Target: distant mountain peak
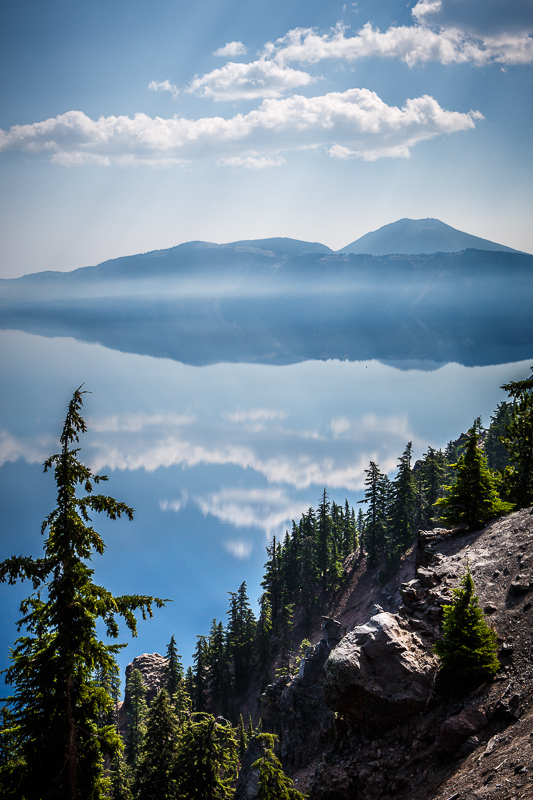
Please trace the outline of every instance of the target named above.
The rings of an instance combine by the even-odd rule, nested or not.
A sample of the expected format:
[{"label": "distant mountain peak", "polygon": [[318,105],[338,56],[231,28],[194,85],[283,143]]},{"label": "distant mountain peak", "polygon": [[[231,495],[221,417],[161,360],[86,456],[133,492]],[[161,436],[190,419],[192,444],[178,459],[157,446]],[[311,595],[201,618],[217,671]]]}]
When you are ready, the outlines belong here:
[{"label": "distant mountain peak", "polygon": [[439,252],[458,252],[468,249],[511,252],[519,252],[512,248],[460,231],[434,218],[415,220],[404,218],[383,226],[377,230],[366,234],[337,252],[374,255],[379,256],[397,254],[409,255],[428,254]]}]

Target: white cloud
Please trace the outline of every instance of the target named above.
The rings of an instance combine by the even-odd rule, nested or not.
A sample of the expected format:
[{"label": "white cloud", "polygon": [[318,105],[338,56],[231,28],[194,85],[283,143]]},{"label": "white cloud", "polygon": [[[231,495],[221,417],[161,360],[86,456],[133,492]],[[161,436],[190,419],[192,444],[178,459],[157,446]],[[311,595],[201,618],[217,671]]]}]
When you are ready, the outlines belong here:
[{"label": "white cloud", "polygon": [[43,463],[57,445],[56,440],[49,437],[45,437],[41,436],[34,440],[26,440],[14,436],[7,431],[0,429],[0,467],[7,462],[15,462],[21,458],[28,463]]},{"label": "white cloud", "polygon": [[216,69],[206,75],[194,78],[185,91],[219,101],[251,100],[261,98],[270,98],[279,97],[296,88],[309,85],[314,80],[308,73],[279,64],[274,61],[262,58],[249,63],[228,62],[224,67]]},{"label": "white cloud", "polygon": [[187,492],[182,492],[180,500],[163,500],[159,501],[159,507],[162,512],[171,511],[177,513],[186,505],[188,498]]},{"label": "white cloud", "polygon": [[222,489],[218,492],[212,493],[204,497],[199,497],[195,499],[203,514],[213,516],[225,523],[229,523],[237,527],[255,527],[264,531],[266,536],[270,538],[273,533],[283,532],[292,519],[298,519],[307,506],[305,502],[292,500],[283,488],[249,489],[231,487]]},{"label": "white cloud", "polygon": [[14,126],[8,131],[0,131],[0,151],[16,150],[32,155],[42,154],[69,163],[82,163],[93,158],[104,164],[168,163],[169,159],[192,160],[207,158],[256,157],[293,149],[341,146],[349,149],[360,158],[371,160],[396,154],[404,156],[416,143],[441,135],[472,129],[482,116],[477,110],[464,113],[444,110],[430,95],[409,99],[402,108],[387,105],[374,91],[357,88],[310,98],[297,95],[288,98],[264,100],[258,109],[226,119],[217,116],[192,120],[177,116],[167,119],[139,113],[133,117],[113,116],[93,120],[80,111],[72,111],[38,123]]},{"label": "white cloud", "polygon": [[224,46],[219,48],[213,52],[213,56],[224,57],[233,57],[247,54],[247,48],[242,42],[238,41],[233,41],[228,43]]},{"label": "white cloud", "polygon": [[288,417],[288,413],[278,409],[254,408],[256,409],[244,410],[239,410],[232,412],[225,413],[221,416],[229,421],[237,423],[248,422],[260,422],[278,420],[283,420]]},{"label": "white cloud", "polygon": [[533,32],[533,5],[529,2],[522,0],[460,0],[420,0],[411,11],[414,17],[420,24],[445,28],[455,28],[481,38],[494,36],[499,37],[512,34],[524,37]]},{"label": "white cloud", "polygon": [[151,81],[147,88],[151,91],[158,92],[170,92],[173,98],[174,99],[178,97],[180,93],[179,88],[167,79],[161,82]]},{"label": "white cloud", "polygon": [[253,547],[251,542],[243,540],[227,540],[224,544],[226,550],[232,554],[236,558],[242,560],[247,559],[250,557]]},{"label": "white cloud", "polygon": [[279,167],[288,162],[283,157],[278,155],[274,156],[265,156],[250,155],[246,156],[236,156],[217,159],[217,166],[227,166],[237,168],[242,168],[250,170],[254,170],[273,167]]},{"label": "white cloud", "polygon": [[168,428],[173,427],[179,427],[191,424],[197,419],[194,415],[180,415],[173,413],[167,413],[149,414],[138,413],[134,414],[128,414],[120,416],[116,415],[98,419],[88,419],[88,427],[95,432],[100,433],[138,432],[148,427],[159,426]]},{"label": "white cloud", "polygon": [[[384,32],[367,23],[353,35],[347,35],[346,27],[339,25],[329,33],[322,34],[314,29],[304,28],[293,29],[280,39],[265,46],[265,56],[284,66],[289,63],[314,64],[330,58],[349,62],[364,58],[374,57],[400,59],[411,67],[417,63],[438,62],[442,64],[464,63],[485,64],[492,62],[510,64],[533,63],[533,40],[525,34],[497,34],[473,37],[456,27],[434,29],[423,24],[408,26],[392,26]],[[436,3],[425,2],[415,7],[413,12],[421,21],[432,14]]]}]

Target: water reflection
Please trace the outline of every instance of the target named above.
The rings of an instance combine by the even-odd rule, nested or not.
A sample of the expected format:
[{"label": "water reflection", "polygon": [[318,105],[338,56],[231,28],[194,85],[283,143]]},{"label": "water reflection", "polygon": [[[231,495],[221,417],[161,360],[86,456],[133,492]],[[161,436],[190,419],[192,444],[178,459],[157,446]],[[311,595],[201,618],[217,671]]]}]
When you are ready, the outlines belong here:
[{"label": "water reflection", "polygon": [[[72,391],[82,383],[93,393],[85,397],[85,412],[90,431],[82,438],[82,457],[93,469],[110,475],[109,493],[135,506],[138,516],[130,529],[104,526],[110,544],[104,566],[97,565],[100,574],[122,591],[138,590],[137,576],[149,576],[154,585],[145,589],[177,599],[157,628],[143,629],[134,651],[163,648],[173,632],[180,633],[184,656],[193,649],[196,634],[205,633],[213,616],[224,619],[228,592],[247,579],[253,600],[257,595],[267,537],[284,532],[291,519],[317,503],[324,485],[337,502],[359,500],[369,459],[378,462],[382,471],[392,473],[407,441],[412,441],[415,459],[429,447],[441,447],[467,429],[476,415],[486,420],[506,394],[498,386],[528,374],[530,362],[470,368],[451,363],[432,369],[398,368],[378,362],[318,361],[276,366],[232,363],[195,367],[168,360],[123,353],[69,339],[51,339],[13,331],[0,332],[0,363],[5,387],[0,398],[0,458],[2,481],[0,508],[5,523],[1,558],[20,552],[21,541],[37,555],[40,523],[53,502],[53,489],[32,508],[33,488],[13,478],[23,473],[38,482],[43,460],[57,449],[62,420]],[[4,619],[3,650],[16,638],[11,624],[16,611],[12,607]],[[29,505],[22,526],[16,510]]]}]

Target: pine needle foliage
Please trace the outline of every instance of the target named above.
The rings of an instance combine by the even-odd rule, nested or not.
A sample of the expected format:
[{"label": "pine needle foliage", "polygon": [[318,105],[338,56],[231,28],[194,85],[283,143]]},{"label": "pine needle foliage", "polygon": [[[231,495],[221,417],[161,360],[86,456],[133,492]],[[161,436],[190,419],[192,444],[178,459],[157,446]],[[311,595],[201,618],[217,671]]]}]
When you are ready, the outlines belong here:
[{"label": "pine needle foliage", "polygon": [[177,759],[175,763],[174,772],[177,784],[177,800],[229,800],[233,795],[233,784],[237,776],[238,761],[237,752],[237,742],[231,725],[219,725],[213,716],[205,713],[194,713],[184,726],[180,735]]},{"label": "pine needle foliage", "polygon": [[497,656],[497,634],[487,623],[482,610],[479,605],[472,576],[468,564],[467,569],[461,580],[461,586],[453,590],[454,598],[452,604],[444,606],[443,612],[442,639],[435,644],[435,651],[442,661],[442,669],[455,683],[461,682],[469,684],[479,679],[489,678],[499,670],[500,666]]},{"label": "pine needle foliage", "polygon": [[[97,636],[96,623],[102,619],[109,637],[117,639],[119,631],[117,617],[123,617],[133,636],[137,633],[135,611],[140,611],[143,617],[152,616],[152,605],[162,606],[165,602],[158,598],[136,595],[114,597],[109,591],[93,582],[94,571],[86,564],[94,554],[102,555],[106,546],[91,524],[90,512],[103,513],[113,520],[123,516],[132,519],[133,509],[107,496],[94,493],[94,487],[107,479],[94,473],[78,459],[79,448],[74,446],[87,428],[81,414],[84,393],[79,386],[70,401],[60,440],[62,450],[45,461],[44,471],[53,470],[57,489],[57,506],[42,523],[42,534],[48,533],[42,558],[15,556],[0,564],[0,581],[13,584],[19,580],[31,580],[34,592],[20,605],[22,616],[17,626],[26,632],[16,642],[11,652],[11,663],[6,672],[6,682],[14,687],[14,694],[7,700],[12,709],[11,730],[17,742],[16,752],[0,770],[0,789],[3,796],[22,797],[26,800],[98,800],[105,797],[108,787],[103,768],[104,755],[114,759],[122,746],[114,725],[101,725],[102,719],[113,710],[113,698],[96,676],[112,674],[115,667],[115,655],[123,645],[103,643]],[[77,493],[80,487],[85,494],[80,497]]]},{"label": "pine needle foliage", "polygon": [[451,465],[455,469],[456,477],[454,484],[446,487],[447,495],[437,500],[435,505],[443,508],[442,515],[443,520],[451,525],[464,523],[473,528],[479,527],[489,519],[512,511],[513,504],[501,500],[497,488],[498,480],[488,467],[485,457],[479,443],[481,423],[477,418],[468,432],[463,452],[456,464]]},{"label": "pine needle foliage", "polygon": [[137,791],[136,796],[138,800],[175,800],[177,789],[176,780],[173,776],[173,770],[178,747],[178,724],[166,690],[162,689],[151,703],[147,718],[143,747],[143,756],[137,774],[136,787]]},{"label": "pine needle foliage", "polygon": [[261,733],[256,736],[265,748],[264,755],[253,764],[253,769],[259,771],[258,792],[257,796],[258,800],[305,800],[305,796],[294,788],[293,782],[283,771],[281,763],[274,753],[275,736],[273,734]]}]

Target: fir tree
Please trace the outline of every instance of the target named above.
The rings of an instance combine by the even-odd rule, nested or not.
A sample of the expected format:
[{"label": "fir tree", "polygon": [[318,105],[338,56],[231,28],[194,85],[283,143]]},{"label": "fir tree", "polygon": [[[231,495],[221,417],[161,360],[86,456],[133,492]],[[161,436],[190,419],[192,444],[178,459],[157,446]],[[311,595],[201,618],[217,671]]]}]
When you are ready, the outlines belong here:
[{"label": "fir tree", "polygon": [[177,786],[174,774],[174,768],[178,747],[178,728],[173,710],[166,690],[162,689],[151,704],[147,717],[142,759],[137,772],[136,787],[136,794],[137,800],[175,800],[177,792]]},{"label": "fir tree", "polygon": [[229,800],[233,794],[232,786],[237,774],[237,745],[234,732],[230,725],[218,725],[213,716],[203,713],[195,713],[184,727],[180,738],[179,747],[174,773],[178,785],[177,800]]},{"label": "fir tree", "polygon": [[207,642],[204,636],[197,636],[197,642],[195,650],[192,657],[194,665],[193,676],[194,674],[194,688],[191,698],[194,711],[199,712],[207,711],[207,662],[208,658],[207,649]]},{"label": "fir tree", "polygon": [[487,466],[485,457],[479,445],[480,420],[476,419],[467,434],[464,450],[457,463],[453,466],[456,472],[456,478],[454,484],[446,487],[448,494],[443,498],[437,499],[436,505],[443,508],[442,517],[446,522],[452,524],[465,523],[471,527],[479,527],[487,520],[500,514],[509,512],[512,508],[512,504],[502,501],[498,495],[496,478]]},{"label": "fir tree", "polygon": [[[123,516],[132,518],[132,509],[108,496],[93,493],[94,486],[105,480],[105,476],[94,475],[78,458],[79,449],[74,446],[86,428],[81,412],[84,392],[79,387],[70,401],[60,440],[62,451],[46,460],[44,470],[53,470],[57,489],[57,507],[43,521],[42,534],[48,531],[43,558],[14,557],[0,564],[0,580],[14,583],[19,579],[30,579],[35,593],[22,602],[19,628],[24,627],[27,634],[17,639],[5,680],[16,688],[10,700],[19,746],[15,760],[0,773],[3,792],[13,791],[26,800],[103,798],[108,783],[103,776],[104,755],[113,759],[121,748],[120,739],[114,725],[97,726],[113,707],[113,698],[95,678],[97,671],[104,674],[112,672],[115,655],[122,645],[106,644],[98,639],[96,626],[99,619],[104,622],[108,636],[118,637],[117,616],[123,617],[134,636],[136,632],[135,610],[140,610],[143,616],[152,615],[152,604],[163,605],[165,601],[147,596],[116,597],[92,581],[94,572],[86,563],[95,554],[103,555],[105,547],[103,540],[91,526],[89,514],[103,512],[113,520]],[[79,485],[86,496],[76,496]]]},{"label": "fir tree", "polygon": [[533,505],[533,376],[527,379],[506,384],[502,386],[514,400],[511,413],[511,418],[506,427],[506,432],[502,442],[509,454],[510,465],[505,474],[505,481],[508,498],[520,508]]},{"label": "fir tree", "polygon": [[128,677],[126,685],[126,690],[129,700],[129,714],[127,735],[126,742],[126,749],[127,761],[133,772],[135,774],[141,759],[142,750],[146,725],[146,718],[148,709],[146,701],[146,687],[141,672],[137,669],[133,669]]},{"label": "fir tree", "polygon": [[364,499],[358,502],[367,504],[367,509],[365,517],[365,531],[364,540],[370,566],[376,564],[380,554],[385,551],[388,533],[387,516],[388,495],[387,476],[380,472],[378,465],[371,461],[368,468],[365,472],[366,476],[365,483],[366,489]]},{"label": "fir tree", "polygon": [[497,637],[495,632],[488,626],[475,594],[475,588],[468,564],[467,569],[461,580],[461,587],[453,590],[454,599],[451,605],[445,605],[442,628],[443,636],[435,645],[435,651],[441,659],[443,670],[455,681],[464,680],[470,682],[495,675],[500,666],[497,657]]},{"label": "fir tree", "polygon": [[294,789],[292,780],[285,775],[280,762],[274,753],[275,736],[272,734],[262,733],[257,735],[258,741],[264,746],[264,755],[253,763],[253,769],[259,772],[258,792],[257,796],[258,800],[305,800],[304,795]]},{"label": "fir tree", "polygon": [[166,682],[166,686],[168,693],[171,699],[176,693],[179,685],[183,678],[183,667],[181,662],[181,658],[178,652],[174,635],[173,635],[168,645],[166,654],[167,662],[165,669]]},{"label": "fir tree", "polygon": [[[398,553],[403,552],[413,544],[416,501],[416,486],[411,467],[412,442],[409,442],[399,460],[397,476],[393,488],[393,496],[391,520],[392,547]],[[393,558],[396,553],[392,553]]]},{"label": "fir tree", "polygon": [[511,423],[513,406],[506,401],[499,403],[491,419],[484,444],[484,449],[488,465],[490,469],[502,472],[509,463],[509,454],[502,442],[506,435],[506,427]]}]

